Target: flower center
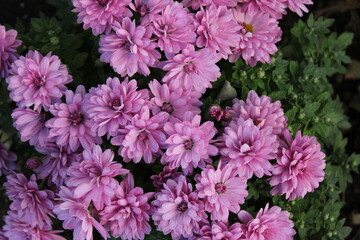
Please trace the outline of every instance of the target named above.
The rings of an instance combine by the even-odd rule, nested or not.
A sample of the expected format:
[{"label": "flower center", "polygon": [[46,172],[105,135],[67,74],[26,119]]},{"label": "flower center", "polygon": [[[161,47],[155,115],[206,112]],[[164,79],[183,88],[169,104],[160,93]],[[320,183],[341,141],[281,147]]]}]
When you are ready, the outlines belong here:
[{"label": "flower center", "polygon": [[147,15],[149,11],[148,12],[148,7],[146,5],[142,5],[138,8],[138,12],[139,12],[141,16],[143,16]]},{"label": "flower center", "polygon": [[99,5],[102,6],[106,6],[110,0],[96,0]]},{"label": "flower center", "polygon": [[261,122],[262,124],[262,120],[256,119],[254,119],[253,122],[255,126],[258,126]]},{"label": "flower center", "polygon": [[194,144],[193,140],[191,139],[189,140],[185,140],[184,145],[185,150],[191,150],[193,148]]},{"label": "flower center", "polygon": [[126,41],[125,40],[124,45],[125,50],[129,51],[130,52],[131,52],[131,48],[132,44],[130,41]]},{"label": "flower center", "polygon": [[247,24],[245,23],[244,25],[246,32],[253,32],[253,26],[251,24]]},{"label": "flower center", "polygon": [[215,191],[219,194],[225,193],[227,188],[226,187],[224,183],[217,183],[215,186]]},{"label": "flower center", "polygon": [[146,132],[144,131],[146,130],[141,130],[138,136],[138,139],[143,140],[147,140],[148,138],[148,136]]},{"label": "flower center", "polygon": [[177,207],[178,212],[182,213],[186,211],[187,209],[187,203],[183,202],[181,202]]},{"label": "flower center", "polygon": [[166,112],[170,114],[174,111],[172,106],[171,103],[167,102],[164,102],[162,108],[161,106],[161,110]]},{"label": "flower center", "polygon": [[33,82],[34,86],[38,89],[43,86],[45,85],[45,79],[37,75],[33,80]]},{"label": "flower center", "polygon": [[118,99],[116,99],[112,101],[110,105],[110,107],[111,109],[116,111],[117,110],[121,110],[122,108],[122,102]]},{"label": "flower center", "polygon": [[74,113],[76,114],[71,114],[70,117],[70,121],[72,125],[79,125],[82,121],[83,120],[82,115],[81,113]]},{"label": "flower center", "polygon": [[185,72],[188,73],[189,73],[193,72],[195,68],[193,63],[191,62],[187,62],[187,64],[183,67]]}]

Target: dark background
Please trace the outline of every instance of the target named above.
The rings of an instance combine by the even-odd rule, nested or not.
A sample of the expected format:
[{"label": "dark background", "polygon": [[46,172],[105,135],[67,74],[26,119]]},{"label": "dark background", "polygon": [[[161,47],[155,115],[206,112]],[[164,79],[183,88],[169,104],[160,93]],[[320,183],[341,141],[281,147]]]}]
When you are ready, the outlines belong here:
[{"label": "dark background", "polygon": [[[352,44],[348,49],[348,55],[354,60],[346,75],[336,75],[331,77],[330,80],[334,86],[335,94],[341,97],[346,115],[349,116],[352,127],[343,133],[348,139],[347,151],[350,153],[355,152],[360,153],[360,52],[360,0],[314,0],[314,5],[309,8],[314,14],[316,18],[320,16],[334,18],[336,20],[331,30],[341,33],[346,31],[354,33],[354,39]],[[38,17],[41,12],[48,16],[52,16],[56,10],[51,6],[47,4],[46,0],[0,0],[0,24],[7,24],[14,26],[17,18],[20,18],[25,24],[29,23],[31,17]],[[351,234],[347,239],[352,240],[360,240],[360,175],[353,174],[353,183],[349,185],[346,192],[342,197],[346,204],[342,211],[342,217],[346,218],[346,225],[350,226],[354,229]],[[282,24],[290,25],[299,18],[295,15],[290,15],[282,20]]]}]

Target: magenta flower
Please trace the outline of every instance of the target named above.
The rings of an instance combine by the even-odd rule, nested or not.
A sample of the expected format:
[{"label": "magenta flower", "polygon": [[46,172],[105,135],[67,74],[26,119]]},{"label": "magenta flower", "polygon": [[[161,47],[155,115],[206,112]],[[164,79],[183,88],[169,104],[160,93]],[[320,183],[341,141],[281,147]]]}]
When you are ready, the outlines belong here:
[{"label": "magenta flower", "polygon": [[167,182],[168,179],[173,179],[171,180],[177,181],[182,174],[183,173],[177,172],[177,169],[170,169],[168,165],[167,165],[162,169],[164,170],[157,175],[150,176],[153,181],[153,185],[159,190],[160,190],[163,188],[163,184]]},{"label": "magenta flower", "polygon": [[8,175],[12,173],[12,171],[16,169],[17,168],[15,162],[17,159],[17,158],[16,154],[7,150],[5,145],[2,143],[0,143],[0,177],[4,175]]},{"label": "magenta flower", "polygon": [[274,166],[274,170],[270,179],[270,185],[274,187],[271,191],[271,195],[281,195],[286,194],[286,199],[294,200],[299,196],[303,198],[308,192],[313,192],[315,188],[319,188],[319,183],[323,181],[325,173],[324,170],[326,164],[324,159],[325,155],[321,150],[321,146],[317,141],[315,137],[303,136],[301,135],[301,131],[298,131],[294,139],[291,137],[290,133],[287,129],[284,133],[285,142],[281,145],[276,164]]},{"label": "magenta flower", "polygon": [[154,33],[157,37],[158,42],[158,46],[167,54],[173,54],[178,52],[182,49],[186,47],[187,44],[191,44],[195,43],[196,37],[193,15],[180,3],[171,1],[162,11],[161,14],[154,15],[151,24],[153,28]]},{"label": "magenta flower", "polygon": [[222,168],[221,169],[221,162],[216,170],[212,165],[208,165],[201,173],[201,175],[197,175],[195,178],[197,182],[196,187],[199,198],[203,198],[205,203],[205,210],[211,213],[211,220],[218,221],[228,222],[229,212],[237,213],[240,209],[239,205],[245,203],[245,197],[249,194],[246,190],[247,186],[247,179],[243,177],[237,177],[235,171],[228,165]]},{"label": "magenta flower", "polygon": [[168,146],[167,150],[160,161],[164,164],[170,163],[169,164],[170,169],[174,169],[181,166],[182,170],[185,174],[192,173],[193,169],[198,167],[202,168],[205,167],[205,162],[211,162],[210,156],[216,156],[219,150],[213,145],[211,145],[211,140],[217,132],[213,122],[208,121],[200,125],[201,118],[200,114],[195,116],[190,112],[187,112],[184,117],[184,121],[172,122],[167,122],[163,128],[169,137],[165,142]]},{"label": "magenta flower", "polygon": [[203,94],[206,90],[206,88],[212,88],[211,82],[215,82],[219,76],[220,78],[220,70],[216,63],[219,59],[211,50],[206,48],[196,51],[193,45],[187,45],[187,47],[183,49],[181,53],[174,56],[172,59],[162,63],[163,67],[161,68],[167,72],[162,81],[166,83],[173,89],[177,89],[182,88],[188,91],[197,91]]},{"label": "magenta flower", "polygon": [[43,147],[35,147],[38,152],[47,155],[41,159],[41,164],[33,170],[36,172],[39,179],[44,179],[48,178],[48,186],[52,183],[59,187],[62,185],[66,177],[66,173],[68,168],[70,167],[72,163],[77,162],[81,159],[81,154],[72,152],[69,148],[59,146],[53,143],[50,143]]},{"label": "magenta flower", "polygon": [[105,228],[91,216],[86,204],[85,204],[77,198],[74,197],[74,193],[67,188],[61,185],[61,189],[58,195],[60,197],[56,200],[60,201],[55,207],[53,211],[57,216],[59,220],[63,220],[63,228],[68,229],[74,229],[73,236],[73,240],[93,240],[93,227],[98,230],[101,235],[104,239],[108,239],[109,235]]},{"label": "magenta flower", "polygon": [[223,155],[222,160],[223,160],[235,169],[237,169],[237,173],[239,176],[243,176],[248,179],[255,175],[260,178],[266,175],[270,175],[273,168],[269,160],[276,158],[277,149],[278,147],[277,136],[271,134],[272,130],[272,127],[267,127],[261,130],[253,123],[252,119],[245,120],[239,117],[237,120],[231,122],[228,127],[225,128],[225,131],[222,137],[225,145],[219,152]]},{"label": "magenta flower", "polygon": [[10,205],[10,209],[16,211],[20,218],[27,223],[34,227],[38,225],[41,228],[47,225],[51,225],[51,221],[48,215],[52,216],[53,203],[54,193],[49,190],[39,190],[35,174],[31,176],[29,182],[23,174],[15,174],[7,176],[7,181],[4,184],[8,198],[14,202]]},{"label": "magenta flower", "polygon": [[192,191],[192,187],[190,183],[187,183],[185,176],[180,176],[177,182],[171,179],[170,179],[164,184],[164,188],[160,192],[155,194],[155,199],[152,203],[157,208],[152,217],[158,230],[163,232],[165,235],[171,233],[172,238],[177,240],[181,238],[189,238],[200,231],[200,225],[206,222],[207,217],[204,210],[204,206],[202,201],[198,199],[198,197],[196,193]]},{"label": "magenta flower", "polygon": [[115,71],[123,77],[127,75],[131,77],[138,72],[144,75],[149,75],[150,71],[148,66],[153,67],[157,64],[158,60],[161,56],[159,52],[155,49],[157,44],[151,41],[152,29],[142,26],[136,26],[135,22],[126,17],[122,20],[122,24],[116,22],[113,26],[115,33],[101,36],[100,41],[100,46],[99,50],[101,54],[100,60],[109,64],[113,67]]},{"label": "magenta flower", "polygon": [[137,90],[137,84],[136,80],[128,80],[127,78],[121,83],[118,78],[107,78],[106,84],[100,85],[96,88],[91,88],[85,99],[83,107],[92,121],[92,131],[97,132],[98,136],[103,136],[106,134],[113,136],[117,135],[117,130],[124,127],[140,110],[147,101],[148,97],[148,90]]},{"label": "magenta flower", "polygon": [[274,206],[269,209],[269,204],[266,204],[265,208],[260,210],[256,216],[256,218],[254,218],[247,212],[243,210],[237,215],[242,223],[242,228],[246,239],[257,240],[292,240],[294,235],[296,234],[295,230],[293,229],[294,225],[292,221],[289,219],[290,213],[286,211],[282,211],[280,207]]},{"label": "magenta flower", "polygon": [[135,115],[132,120],[125,128],[119,130],[119,135],[115,137],[111,140],[111,143],[116,146],[120,146],[119,151],[119,155],[123,156],[123,161],[128,162],[132,161],[136,163],[140,162],[142,157],[146,163],[150,163],[154,162],[156,157],[162,154],[161,148],[165,148],[165,143],[166,137],[163,131],[163,127],[168,118],[168,114],[164,112],[159,113],[151,117],[150,116],[150,111],[147,106],[143,106],[139,114]]},{"label": "magenta flower", "polygon": [[202,9],[196,13],[195,22],[196,31],[198,35],[196,43],[197,46],[203,48],[201,47],[209,48],[215,55],[218,51],[221,58],[227,59],[228,55],[232,53],[231,48],[235,48],[238,47],[240,38],[239,31],[241,27],[234,20],[232,16],[231,11],[224,6],[216,7],[215,5],[211,5],[205,9],[207,10]]},{"label": "magenta flower", "polygon": [[275,54],[278,50],[275,43],[281,40],[282,31],[278,25],[278,21],[267,14],[263,13],[259,10],[250,10],[244,11],[243,7],[238,6],[238,7],[233,9],[233,13],[234,19],[238,22],[241,27],[240,32],[240,42],[238,47],[232,49],[232,54],[229,58],[229,62],[236,62],[240,56],[244,59],[247,64],[254,67],[258,61],[265,63],[271,63],[270,55]]},{"label": "magenta flower", "polygon": [[64,94],[67,89],[65,84],[72,82],[72,77],[68,72],[65,65],[62,65],[58,57],[49,53],[45,56],[43,56],[37,51],[29,51],[25,57],[22,56],[12,64],[12,68],[10,71],[10,76],[5,80],[8,84],[8,89],[10,92],[10,98],[17,103],[19,107],[29,107],[34,105],[34,109],[37,110],[42,106],[48,111],[49,106],[60,101],[60,99]]},{"label": "magenta flower", "polygon": [[0,232],[0,239],[9,240],[19,240],[23,239],[40,240],[66,240],[66,239],[56,234],[63,231],[51,231],[51,225],[46,225],[42,227],[38,226],[33,226],[28,222],[25,221],[23,217],[18,214],[16,210],[9,210],[7,216],[3,219],[5,220],[4,231],[5,231],[4,236],[7,238],[2,238]]},{"label": "magenta flower", "polygon": [[130,4],[131,9],[139,14],[141,18],[141,25],[145,26],[149,24],[153,19],[156,14],[161,13],[162,10],[166,8],[167,5],[170,5],[170,0],[134,0],[134,3]]},{"label": "magenta flower", "polygon": [[195,240],[236,240],[243,239],[243,234],[242,230],[241,225],[240,223],[234,223],[229,227],[223,222],[220,221],[216,222],[212,222],[211,225],[206,225],[201,228],[200,232],[199,237],[195,238]]},{"label": "magenta flower", "polygon": [[69,147],[73,153],[78,150],[81,146],[85,149],[91,149],[96,144],[101,143],[101,139],[91,130],[91,121],[87,113],[82,106],[83,99],[85,94],[85,86],[79,85],[75,92],[69,90],[65,91],[66,103],[56,103],[50,107],[50,112],[55,116],[46,122],[46,127],[50,128],[49,135],[50,138],[55,137],[57,145],[64,147]]},{"label": "magenta flower", "polygon": [[16,53],[17,49],[22,43],[22,41],[16,39],[17,35],[17,31],[12,29],[7,31],[6,32],[6,28],[2,25],[0,25],[0,78],[4,78],[5,79],[8,75],[11,64],[19,57]]},{"label": "magenta flower", "polygon": [[134,180],[132,175],[128,174],[127,178],[122,181],[119,187],[115,190],[115,194],[110,205],[106,206],[100,213],[101,224],[107,226],[110,230],[113,237],[124,239],[144,239],[146,234],[151,233],[151,227],[149,223],[152,208],[148,201],[153,197],[153,192],[144,193],[142,188],[138,187],[134,187]]},{"label": "magenta flower", "polygon": [[182,88],[171,88],[166,84],[161,85],[157,80],[153,80],[153,81],[149,83],[149,87],[153,96],[151,99],[151,103],[150,108],[154,115],[160,112],[165,112],[169,114],[169,121],[173,121],[175,118],[182,120],[184,116],[187,111],[191,111],[195,115],[200,113],[199,106],[203,103],[197,98],[195,98],[185,93]]},{"label": "magenta flower", "polygon": [[105,205],[109,205],[111,203],[111,199],[114,195],[115,190],[119,185],[118,181],[114,179],[115,176],[126,174],[130,171],[122,168],[122,165],[113,161],[114,153],[108,149],[103,152],[100,146],[96,145],[92,150],[85,150],[83,153],[83,160],[80,162],[74,162],[67,172],[68,176],[65,181],[67,186],[74,189],[74,197],[82,200],[83,204],[88,205],[92,202],[97,210],[103,209]]},{"label": "magenta flower", "polygon": [[85,24],[83,26],[85,30],[91,28],[94,35],[98,35],[103,33],[108,34],[110,33],[112,24],[116,23],[121,21],[123,17],[131,17],[132,15],[131,11],[125,7],[131,3],[131,0],[75,0],[71,0],[75,8],[71,11],[78,13],[78,18],[76,22]]},{"label": "magenta flower", "polygon": [[303,12],[306,12],[307,14],[308,10],[307,7],[304,5],[308,5],[313,4],[313,1],[311,0],[287,0],[287,5],[290,10],[297,13],[301,18],[303,16]]},{"label": "magenta flower", "polygon": [[281,102],[276,100],[273,104],[270,97],[264,95],[259,97],[255,91],[251,90],[248,94],[246,102],[238,99],[234,99],[232,108],[230,111],[233,118],[243,118],[244,120],[251,119],[257,127],[261,130],[268,127],[272,127],[272,134],[280,135],[287,126],[287,119],[281,106]]},{"label": "magenta flower", "polygon": [[13,125],[19,132],[21,137],[20,139],[24,142],[29,141],[29,144],[35,146],[44,146],[50,140],[48,136],[49,130],[45,125],[46,120],[45,119],[45,114],[38,111],[40,110],[35,111],[29,108],[16,108],[10,116],[15,120]]},{"label": "magenta flower", "polygon": [[254,11],[260,10],[264,13],[268,14],[272,17],[277,19],[281,19],[282,15],[286,14],[287,0],[240,0],[245,4],[241,7],[245,10]]}]

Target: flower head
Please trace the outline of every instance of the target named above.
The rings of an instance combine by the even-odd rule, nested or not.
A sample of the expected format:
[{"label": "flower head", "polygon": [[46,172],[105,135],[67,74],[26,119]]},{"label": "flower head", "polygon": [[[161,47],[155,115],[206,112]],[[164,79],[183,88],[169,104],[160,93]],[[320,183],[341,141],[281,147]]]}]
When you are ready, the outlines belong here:
[{"label": "flower head", "polygon": [[237,215],[242,223],[242,229],[244,233],[246,239],[257,240],[276,240],[280,239],[285,240],[291,240],[296,233],[294,229],[294,223],[289,219],[290,213],[286,211],[282,211],[280,207],[274,206],[269,209],[269,204],[267,204],[264,209],[260,209],[260,210],[254,219],[248,212],[243,210]]},{"label": "flower head", "polygon": [[159,13],[166,8],[166,6],[170,4],[170,0],[134,0],[134,3],[130,5],[131,9],[139,14],[141,18],[141,23],[144,27],[145,26],[150,23],[151,23],[155,15]]},{"label": "flower head", "polygon": [[11,173],[12,171],[16,169],[16,165],[15,162],[17,159],[17,158],[16,154],[7,150],[5,145],[2,143],[0,143],[0,176],[7,175]]},{"label": "flower head", "polygon": [[85,30],[91,28],[94,35],[98,35],[104,33],[109,34],[111,30],[111,25],[122,20],[123,17],[131,17],[132,15],[131,11],[125,7],[131,3],[131,0],[71,0],[75,8],[71,11],[78,13],[78,17],[77,22],[85,24],[83,26]]},{"label": "flower head", "polygon": [[35,111],[39,109],[43,106],[47,111],[51,105],[60,101],[60,99],[64,94],[67,89],[66,84],[72,82],[72,77],[68,72],[66,66],[61,63],[58,57],[49,53],[45,56],[43,56],[37,51],[29,51],[26,56],[22,56],[12,64],[12,68],[10,71],[10,76],[5,80],[8,84],[8,89],[10,92],[10,98],[17,103],[19,107],[27,107],[34,106]]},{"label": "flower head", "polygon": [[114,154],[111,150],[108,149],[103,152],[100,146],[96,145],[92,150],[85,150],[83,153],[83,161],[74,163],[67,171],[68,177],[66,180],[66,185],[71,188],[74,188],[74,194],[75,198],[82,199],[83,204],[88,205],[92,202],[97,210],[103,209],[105,205],[109,205],[116,189],[119,185],[118,181],[114,179],[114,177],[128,173],[128,170],[122,168],[120,163],[113,162]]},{"label": "flower head", "polygon": [[240,223],[235,223],[230,226],[229,226],[223,222],[219,221],[217,222],[212,222],[211,225],[205,225],[201,228],[200,232],[199,237],[195,238],[195,240],[237,240],[242,239],[243,235],[242,229]]},{"label": "flower head", "polygon": [[6,32],[6,28],[2,25],[0,25],[0,78],[6,78],[8,75],[9,70],[12,63],[16,60],[18,56],[16,53],[17,48],[22,44],[22,41],[16,39],[17,35],[17,31],[12,29],[7,31]]},{"label": "flower head", "polygon": [[155,49],[157,44],[151,41],[152,29],[142,26],[136,26],[134,21],[132,21],[127,17],[122,20],[122,23],[116,23],[112,26],[115,32],[107,35],[102,35],[100,39],[100,46],[99,50],[101,54],[100,60],[109,64],[114,68],[114,70],[122,76],[132,76],[138,72],[144,75],[149,75],[150,71],[148,66],[155,66],[158,60],[161,56],[159,52]]},{"label": "flower head", "polygon": [[325,154],[321,151],[321,147],[315,137],[302,136],[300,131],[297,132],[294,140],[291,136],[290,133],[287,129],[284,133],[285,142],[281,145],[278,156],[277,162],[274,166],[274,170],[270,179],[270,185],[274,187],[271,191],[271,195],[281,195],[286,194],[286,198],[292,200],[299,196],[303,198],[307,192],[313,192],[315,188],[319,187],[319,183],[323,181],[325,173],[324,171],[325,165],[325,159],[324,161]]},{"label": "flower head", "polygon": [[160,192],[155,195],[155,199],[152,203],[157,208],[152,216],[157,229],[167,234],[171,233],[172,239],[179,239],[182,237],[187,238],[192,237],[195,233],[199,233],[200,229],[200,224],[206,223],[206,216],[203,203],[198,197],[196,193],[192,191],[192,187],[190,183],[187,183],[185,176],[180,176],[177,182],[171,179],[170,179],[164,184],[164,188]]}]

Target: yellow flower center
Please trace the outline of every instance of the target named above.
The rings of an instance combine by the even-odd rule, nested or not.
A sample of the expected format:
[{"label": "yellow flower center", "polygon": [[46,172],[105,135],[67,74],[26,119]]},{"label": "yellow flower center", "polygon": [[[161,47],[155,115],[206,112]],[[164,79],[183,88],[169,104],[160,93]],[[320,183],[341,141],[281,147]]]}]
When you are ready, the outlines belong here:
[{"label": "yellow flower center", "polygon": [[253,32],[253,26],[251,24],[247,24],[245,23],[244,25],[246,32]]}]

